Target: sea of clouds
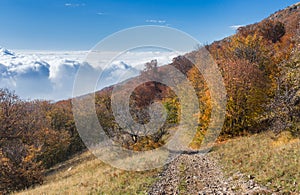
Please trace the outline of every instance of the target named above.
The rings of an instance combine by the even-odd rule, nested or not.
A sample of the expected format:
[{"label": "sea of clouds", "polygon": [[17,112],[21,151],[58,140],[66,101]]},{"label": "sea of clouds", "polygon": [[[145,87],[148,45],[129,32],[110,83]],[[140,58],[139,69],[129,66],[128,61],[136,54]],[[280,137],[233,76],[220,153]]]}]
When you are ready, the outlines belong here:
[{"label": "sea of clouds", "polygon": [[[112,52],[108,52],[103,55],[103,51],[100,58],[95,59],[94,64],[92,59],[89,59],[89,51],[11,51],[4,48],[0,48],[0,88],[7,88],[14,91],[23,99],[39,99],[54,100],[54,101],[71,98],[72,94],[74,81],[79,68],[87,68],[95,71],[101,73],[99,76],[99,81],[96,85],[96,89],[98,90],[138,75],[143,68],[145,63],[157,58],[159,66],[170,63],[174,57],[180,55],[177,52],[155,51],[126,52],[121,55],[116,57],[116,53]],[[113,58],[110,63],[105,63],[109,60]]]}]

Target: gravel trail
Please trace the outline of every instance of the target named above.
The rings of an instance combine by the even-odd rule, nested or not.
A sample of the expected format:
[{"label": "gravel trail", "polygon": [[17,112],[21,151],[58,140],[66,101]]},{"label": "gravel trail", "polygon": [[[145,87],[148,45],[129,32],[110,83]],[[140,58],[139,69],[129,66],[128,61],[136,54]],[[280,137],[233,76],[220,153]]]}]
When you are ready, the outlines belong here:
[{"label": "gravel trail", "polygon": [[218,166],[216,162],[209,154],[204,154],[199,153],[195,154],[182,154],[169,164],[165,166],[165,170],[158,175],[158,181],[153,185],[149,188],[148,194],[153,195],[182,194],[254,194],[274,194],[266,188],[262,187],[255,183],[251,175],[247,180],[243,175],[239,173],[229,178],[225,178],[221,170]]}]

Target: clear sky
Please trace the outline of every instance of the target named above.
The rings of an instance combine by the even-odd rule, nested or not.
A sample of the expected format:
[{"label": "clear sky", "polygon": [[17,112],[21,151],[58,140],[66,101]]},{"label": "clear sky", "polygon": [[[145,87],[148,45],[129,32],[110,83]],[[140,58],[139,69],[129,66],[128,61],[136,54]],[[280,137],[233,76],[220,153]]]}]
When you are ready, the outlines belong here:
[{"label": "clear sky", "polygon": [[208,43],[225,37],[235,32],[234,26],[249,24],[257,22],[273,13],[299,1],[295,0],[185,0],[138,0],[134,1],[130,0],[62,0],[0,0],[0,46],[10,49],[35,50],[87,50],[91,48],[99,41],[105,37],[115,32],[123,29],[140,25],[166,25],[184,31],[197,39],[202,43]]}]

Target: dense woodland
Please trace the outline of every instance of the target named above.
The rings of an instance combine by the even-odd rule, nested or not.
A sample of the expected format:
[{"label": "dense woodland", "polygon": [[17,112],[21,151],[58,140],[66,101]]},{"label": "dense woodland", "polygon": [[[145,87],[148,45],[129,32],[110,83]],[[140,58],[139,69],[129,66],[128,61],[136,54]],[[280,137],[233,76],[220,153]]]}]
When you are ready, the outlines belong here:
[{"label": "dense woodland", "polygon": [[[227,109],[225,122],[219,139],[222,140],[237,136],[242,136],[269,130],[279,133],[285,130],[291,131],[294,136],[300,136],[300,10],[299,5],[275,13],[268,18],[259,23],[239,28],[236,34],[232,36],[205,46],[217,63],[221,71],[227,91]],[[26,188],[35,184],[41,184],[43,180],[44,170],[56,164],[85,149],[77,131],[73,117],[71,100],[62,101],[54,103],[47,101],[24,101],[13,92],[6,89],[0,89],[0,191],[5,193]],[[107,135],[124,147],[134,150],[149,150],[159,147],[164,144],[169,134],[169,129],[177,125],[180,119],[180,101],[171,89],[161,83],[149,82],[137,87],[131,97],[130,105],[132,117],[141,124],[146,124],[150,117],[146,108],[154,101],[161,101],[167,111],[167,119],[165,123],[157,132],[150,136],[139,136],[134,133],[123,132],[114,119],[110,100],[113,87],[106,88],[96,93],[96,109],[99,120]],[[197,115],[198,119],[198,131],[190,147],[195,148],[199,147],[207,129],[211,112],[210,92],[202,76],[187,58],[197,58],[200,49],[176,58],[167,66],[174,66],[188,77],[196,91],[199,101],[201,114]],[[165,67],[157,67],[157,62],[153,60],[145,65],[145,70],[141,72],[142,76],[156,77],[163,76],[165,72]],[[127,81],[129,84],[138,78],[134,78]]]}]

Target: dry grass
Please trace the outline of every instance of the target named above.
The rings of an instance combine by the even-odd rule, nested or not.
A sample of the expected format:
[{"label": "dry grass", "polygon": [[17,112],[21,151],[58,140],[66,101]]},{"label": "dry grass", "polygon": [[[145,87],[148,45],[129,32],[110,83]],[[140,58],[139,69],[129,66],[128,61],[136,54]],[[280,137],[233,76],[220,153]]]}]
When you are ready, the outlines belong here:
[{"label": "dry grass", "polygon": [[48,175],[44,184],[18,193],[19,194],[146,194],[148,188],[151,183],[155,181],[158,170],[139,172],[133,172],[120,170],[112,167],[104,163],[92,156],[89,152],[86,152],[53,169],[57,170]]},{"label": "dry grass", "polygon": [[[270,131],[266,133],[234,139],[218,145],[213,150],[212,155],[218,159],[227,174],[231,175],[238,172],[243,172],[246,176],[251,175],[257,182],[270,188],[276,191],[285,192],[300,192],[300,140],[292,137],[289,133],[285,132],[278,136],[274,136]],[[47,176],[44,184],[25,191],[19,192],[19,194],[146,194],[148,188],[156,179],[159,170],[139,172],[132,172],[120,170],[103,163],[99,160],[92,156],[88,151],[52,169],[52,173]]]},{"label": "dry grass", "polygon": [[244,137],[231,140],[214,148],[213,155],[218,158],[219,161],[227,174],[230,175],[237,172],[241,172],[252,177],[259,183],[266,186],[271,189],[282,192],[300,192],[300,140],[292,137],[290,133],[284,132],[278,136],[276,136],[270,132],[256,135],[249,137]]}]

